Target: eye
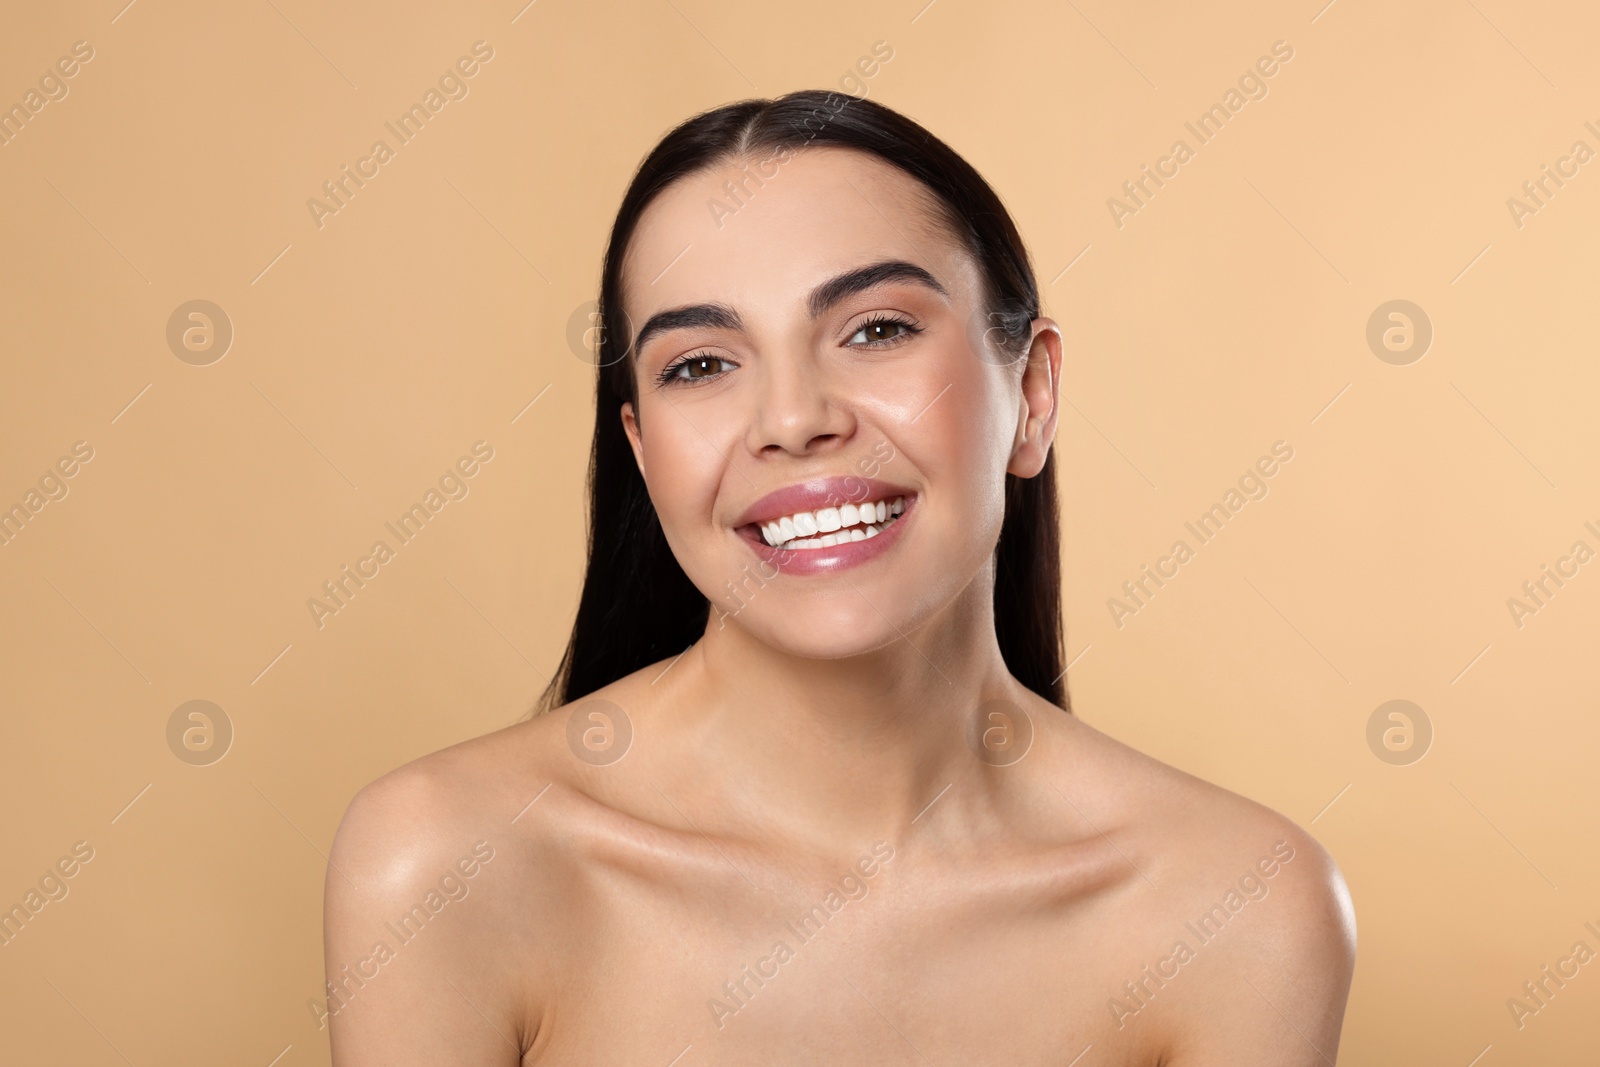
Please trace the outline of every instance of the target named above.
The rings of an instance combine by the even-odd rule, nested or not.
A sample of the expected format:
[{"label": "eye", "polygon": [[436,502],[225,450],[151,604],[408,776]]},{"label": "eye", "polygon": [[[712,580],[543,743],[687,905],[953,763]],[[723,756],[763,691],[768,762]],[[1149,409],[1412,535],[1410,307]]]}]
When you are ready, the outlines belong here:
[{"label": "eye", "polygon": [[698,353],[676,360],[663,369],[658,376],[657,383],[663,386],[680,382],[692,382],[709,380],[722,375],[715,369],[717,364],[734,365],[724,358],[706,353]]},{"label": "eye", "polygon": [[907,320],[895,316],[880,315],[861,324],[847,343],[856,343],[872,346],[882,346],[903,340],[921,332],[920,328],[915,326]]}]

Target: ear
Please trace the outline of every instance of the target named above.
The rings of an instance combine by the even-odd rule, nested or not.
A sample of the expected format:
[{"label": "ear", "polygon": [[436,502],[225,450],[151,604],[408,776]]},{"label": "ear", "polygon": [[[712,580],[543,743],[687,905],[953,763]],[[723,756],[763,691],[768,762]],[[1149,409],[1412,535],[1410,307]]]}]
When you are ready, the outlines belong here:
[{"label": "ear", "polygon": [[642,440],[642,436],[632,402],[625,402],[621,405],[620,413],[625,433],[633,452],[641,477],[644,473],[644,456]]},{"label": "ear", "polygon": [[1033,320],[1031,340],[1022,377],[1018,413],[1018,424],[1008,472],[1029,479],[1038,474],[1044,465],[1057,428],[1060,373],[1062,358],[1062,338],[1059,326],[1053,319],[1043,317]]}]

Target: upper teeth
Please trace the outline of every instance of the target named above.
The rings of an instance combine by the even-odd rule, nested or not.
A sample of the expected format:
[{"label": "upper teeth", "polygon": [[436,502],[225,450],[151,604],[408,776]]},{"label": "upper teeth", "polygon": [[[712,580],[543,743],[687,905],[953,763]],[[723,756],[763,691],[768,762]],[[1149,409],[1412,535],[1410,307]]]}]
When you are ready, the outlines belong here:
[{"label": "upper teeth", "polygon": [[795,547],[827,547],[847,540],[861,540],[878,534],[881,525],[904,511],[904,496],[888,501],[883,500],[858,504],[848,503],[838,507],[829,507],[814,511],[800,512],[761,524],[762,537],[769,545],[777,546],[796,541]]}]

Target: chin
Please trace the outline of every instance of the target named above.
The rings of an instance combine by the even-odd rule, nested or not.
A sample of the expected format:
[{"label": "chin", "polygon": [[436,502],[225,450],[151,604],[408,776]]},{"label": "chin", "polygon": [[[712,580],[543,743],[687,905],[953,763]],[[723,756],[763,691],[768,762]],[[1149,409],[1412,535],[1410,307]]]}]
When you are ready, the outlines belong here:
[{"label": "chin", "polygon": [[[900,640],[912,625],[912,621],[889,618],[858,598],[859,610],[843,609],[835,605],[813,605],[817,610],[774,604],[763,605],[752,603],[736,615],[732,614],[722,621],[725,626],[739,626],[751,637],[780,652],[796,657],[824,660],[841,659],[873,652]],[[710,626],[717,626],[718,616],[713,612]]]}]

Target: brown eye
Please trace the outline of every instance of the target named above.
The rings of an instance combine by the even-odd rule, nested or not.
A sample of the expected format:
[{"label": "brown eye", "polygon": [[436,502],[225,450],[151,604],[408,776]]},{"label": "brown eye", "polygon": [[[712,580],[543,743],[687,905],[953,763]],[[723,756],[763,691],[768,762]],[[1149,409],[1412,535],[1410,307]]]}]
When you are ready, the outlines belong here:
[{"label": "brown eye", "polygon": [[711,355],[696,355],[684,358],[668,365],[659,375],[658,384],[665,386],[714,379],[726,373],[726,366],[737,366],[722,357]]},{"label": "brown eye", "polygon": [[714,373],[713,365],[721,362],[715,357],[700,357],[689,360],[683,365],[687,371],[683,376],[691,379],[709,376]]},{"label": "brown eye", "polygon": [[863,323],[851,337],[847,343],[868,345],[868,346],[885,344],[903,339],[920,331],[909,323],[895,318],[879,318]]}]

